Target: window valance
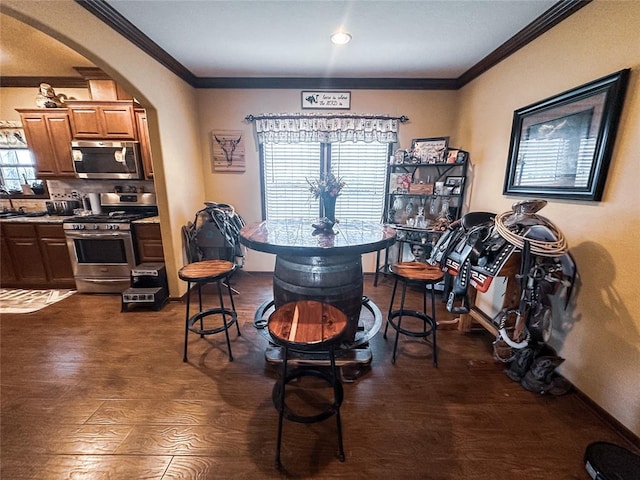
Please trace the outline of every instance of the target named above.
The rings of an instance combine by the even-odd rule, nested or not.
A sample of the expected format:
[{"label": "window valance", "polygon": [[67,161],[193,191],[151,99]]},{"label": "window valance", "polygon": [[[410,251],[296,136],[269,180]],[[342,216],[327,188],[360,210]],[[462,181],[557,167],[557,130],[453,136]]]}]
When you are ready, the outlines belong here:
[{"label": "window valance", "polygon": [[244,118],[249,121],[254,121],[258,143],[293,143],[314,142],[331,143],[347,141],[393,143],[397,142],[398,124],[408,121],[407,117],[393,117],[386,115],[323,114],[303,114],[290,113],[286,114],[272,114],[250,115]]},{"label": "window valance", "polygon": [[27,148],[24,132],[21,123],[16,121],[10,121],[0,120],[0,148]]}]

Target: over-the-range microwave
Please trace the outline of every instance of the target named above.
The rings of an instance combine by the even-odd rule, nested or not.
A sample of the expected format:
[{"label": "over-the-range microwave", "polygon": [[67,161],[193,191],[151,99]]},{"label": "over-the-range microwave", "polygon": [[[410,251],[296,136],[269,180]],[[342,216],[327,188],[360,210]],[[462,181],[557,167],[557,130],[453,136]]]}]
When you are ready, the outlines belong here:
[{"label": "over-the-range microwave", "polygon": [[94,179],[143,179],[140,157],[140,149],[139,142],[129,141],[108,141],[96,140],[94,141],[75,141],[71,143],[74,168],[77,178]]}]

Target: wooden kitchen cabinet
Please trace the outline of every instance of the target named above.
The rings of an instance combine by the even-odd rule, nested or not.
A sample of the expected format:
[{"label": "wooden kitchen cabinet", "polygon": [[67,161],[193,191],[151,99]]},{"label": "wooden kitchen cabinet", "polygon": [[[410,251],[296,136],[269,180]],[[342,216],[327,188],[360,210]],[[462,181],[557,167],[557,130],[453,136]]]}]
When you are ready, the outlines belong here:
[{"label": "wooden kitchen cabinet", "polygon": [[54,224],[38,224],[36,226],[47,277],[50,283],[58,287],[62,287],[75,288],[75,283],[72,265],[70,260],[69,253],[64,232],[62,225]]},{"label": "wooden kitchen cabinet", "polygon": [[140,145],[141,155],[144,173],[146,179],[153,179],[153,168],[151,152],[148,129],[148,125],[146,111],[143,109],[136,109],[135,114],[138,139]]},{"label": "wooden kitchen cabinet", "polygon": [[89,102],[77,101],[68,101],[69,115],[73,139],[137,140],[133,103],[126,101],[93,101]]},{"label": "wooden kitchen cabinet", "polygon": [[142,224],[133,224],[136,241],[137,251],[137,258],[140,263],[151,262],[164,262],[164,255],[161,236],[160,225],[157,223],[146,223]]},{"label": "wooden kitchen cabinet", "polygon": [[34,156],[36,164],[36,177],[41,178],[64,177],[75,177],[71,149],[72,134],[67,109],[18,109],[21,119],[28,147]]},{"label": "wooden kitchen cabinet", "polygon": [[3,233],[0,240],[0,260],[1,264],[0,269],[0,282],[3,286],[11,283],[15,283],[17,279],[13,265],[13,262],[9,253],[8,244],[5,237],[4,232]]},{"label": "wooden kitchen cabinet", "polygon": [[[7,287],[30,288],[76,288],[68,250],[66,246],[62,224],[11,223],[7,222],[2,222],[2,286]],[[8,264],[12,272],[3,271]]]},{"label": "wooden kitchen cabinet", "polygon": [[21,286],[27,285],[36,287],[46,285],[47,281],[46,271],[44,265],[41,253],[35,225],[31,224],[3,224],[2,229],[14,269],[17,283]]}]

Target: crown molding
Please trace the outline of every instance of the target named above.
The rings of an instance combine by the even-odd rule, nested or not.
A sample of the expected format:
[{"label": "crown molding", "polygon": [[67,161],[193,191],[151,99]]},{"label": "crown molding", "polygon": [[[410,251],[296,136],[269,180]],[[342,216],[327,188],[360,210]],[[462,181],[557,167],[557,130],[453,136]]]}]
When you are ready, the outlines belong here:
[{"label": "crown molding", "polygon": [[84,78],[76,77],[64,77],[20,76],[14,76],[10,77],[0,77],[0,87],[16,87],[29,88],[33,87],[37,88],[42,83],[48,83],[56,88],[88,88],[88,82]]},{"label": "crown molding", "polygon": [[[457,78],[434,79],[430,78],[315,78],[293,77],[197,77],[143,33],[104,0],[74,0],[79,4],[193,87],[201,89],[223,89],[227,88],[256,89],[292,89],[296,88],[319,89],[366,89],[389,90],[457,90],[473,80],[591,2],[593,0],[560,0],[526,27]],[[53,84],[58,88],[78,88],[87,87],[86,80],[73,77],[2,77],[0,81],[1,87],[33,87],[45,82]],[[101,70],[88,68],[84,72],[97,71]]]},{"label": "crown molding", "polygon": [[591,2],[593,0],[561,0],[555,4],[523,29],[464,73],[457,79],[459,88],[465,85],[476,78],[489,69],[528,44],[559,23]]}]

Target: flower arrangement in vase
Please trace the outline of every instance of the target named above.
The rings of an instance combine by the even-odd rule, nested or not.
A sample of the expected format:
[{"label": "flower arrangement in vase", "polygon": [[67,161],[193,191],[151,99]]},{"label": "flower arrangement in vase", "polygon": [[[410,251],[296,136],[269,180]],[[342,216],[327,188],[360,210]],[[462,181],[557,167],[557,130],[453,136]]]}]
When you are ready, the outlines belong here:
[{"label": "flower arrangement in vase", "polygon": [[[331,172],[326,172],[321,175],[319,179],[310,180],[306,179],[309,186],[309,191],[315,199],[320,199],[323,215],[323,220],[321,224],[324,228],[331,228],[336,221],[335,216],[335,207],[336,199],[346,184],[341,177],[337,177]],[[314,227],[318,228],[315,223]]]}]

